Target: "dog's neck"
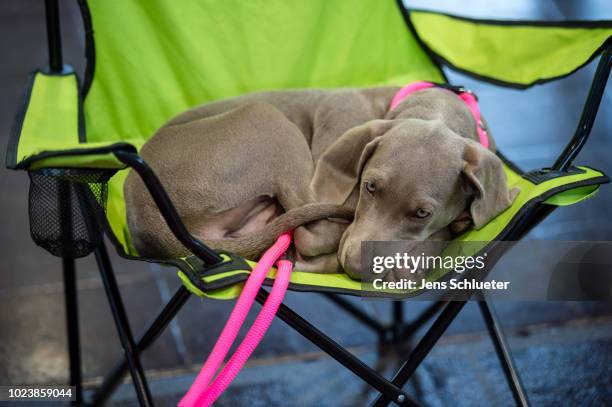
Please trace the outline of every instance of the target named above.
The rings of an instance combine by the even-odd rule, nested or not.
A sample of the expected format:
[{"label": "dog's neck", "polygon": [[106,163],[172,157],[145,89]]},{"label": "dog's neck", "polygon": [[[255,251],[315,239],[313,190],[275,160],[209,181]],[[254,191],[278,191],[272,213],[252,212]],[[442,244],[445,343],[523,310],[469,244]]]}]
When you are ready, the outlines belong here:
[{"label": "dog's neck", "polygon": [[403,87],[396,92],[391,101],[389,107],[389,112],[393,111],[405,100],[414,93],[421,90],[433,88],[440,88],[448,90],[454,93],[464,102],[476,124],[476,129],[479,141],[483,147],[488,148],[489,146],[489,141],[485,127],[482,121],[477,99],[473,93],[461,87],[457,87],[429,82],[421,81],[413,82]]}]

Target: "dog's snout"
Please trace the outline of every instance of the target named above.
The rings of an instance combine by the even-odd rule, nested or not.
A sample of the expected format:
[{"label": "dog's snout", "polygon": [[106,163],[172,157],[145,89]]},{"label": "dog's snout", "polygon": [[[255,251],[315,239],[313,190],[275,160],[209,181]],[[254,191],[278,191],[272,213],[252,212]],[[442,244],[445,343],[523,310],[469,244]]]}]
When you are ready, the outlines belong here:
[{"label": "dog's snout", "polygon": [[351,245],[344,250],[344,257],[341,262],[345,271],[351,278],[360,279],[362,278],[361,257],[360,245],[358,244],[356,248],[355,245]]}]

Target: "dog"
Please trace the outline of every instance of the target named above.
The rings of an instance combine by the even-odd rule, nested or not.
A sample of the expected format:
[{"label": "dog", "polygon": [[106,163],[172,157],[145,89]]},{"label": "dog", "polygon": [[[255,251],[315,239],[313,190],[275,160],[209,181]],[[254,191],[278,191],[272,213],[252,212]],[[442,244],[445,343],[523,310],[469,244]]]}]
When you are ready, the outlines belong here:
[{"label": "dog", "polygon": [[[487,130],[488,149],[480,144],[475,121],[465,103],[454,92],[440,88],[423,89],[412,94],[391,110],[390,103],[400,87],[376,87],[359,89],[322,89],[278,91],[249,94],[196,107],[172,119],[158,130],[142,148],[141,155],[156,172],[190,232],[214,248],[238,251],[254,259],[273,239],[276,233],[298,226],[294,233],[298,270],[317,272],[346,272],[351,278],[362,279],[360,247],[362,241],[389,240],[447,240],[471,227],[479,228],[512,204],[518,190],[509,191],[501,160],[495,154],[495,144]],[[168,228],[139,177],[132,171],[127,177],[125,188],[128,225],[134,246],[141,255],[152,258],[170,258],[189,254]],[[245,241],[251,242],[248,250],[239,251]],[[231,242],[243,242],[232,247]]]}]

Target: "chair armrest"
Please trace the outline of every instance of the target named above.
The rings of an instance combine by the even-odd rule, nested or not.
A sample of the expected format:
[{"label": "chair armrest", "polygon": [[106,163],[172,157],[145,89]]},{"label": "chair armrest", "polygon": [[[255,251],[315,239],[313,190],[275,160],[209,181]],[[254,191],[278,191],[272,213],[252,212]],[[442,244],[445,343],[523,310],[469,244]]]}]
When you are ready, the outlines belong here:
[{"label": "chair armrest", "polygon": [[409,20],[420,40],[434,60],[453,69],[495,84],[517,88],[525,88],[569,75],[588,63],[600,53],[612,36],[612,21],[568,21],[550,22],[495,20],[479,20],[419,10],[410,10],[408,14]]},{"label": "chair armrest", "polygon": [[30,76],[24,99],[15,120],[7,151],[6,166],[10,169],[22,169],[30,171],[48,168],[68,168],[116,170],[131,167],[141,176],[169,227],[179,240],[194,254],[208,264],[215,264],[223,260],[216,252],[202,243],[188,232],[166,192],[152,170],[137,154],[137,147],[142,141],[126,142],[104,142],[86,143],[84,139],[82,108],[77,77],[72,69],[68,68],[60,74],[50,74],[40,71],[33,72]]},{"label": "chair armrest", "polygon": [[124,142],[96,142],[94,143],[81,143],[67,144],[63,146],[58,146],[57,149],[48,149],[44,148],[38,151],[34,151],[31,155],[23,158],[14,169],[21,169],[34,170],[44,168],[73,168],[96,169],[110,169],[117,170],[126,168],[126,165],[119,161],[116,157],[114,153],[118,151],[132,152],[136,152],[136,147],[132,144]]},{"label": "chair armrest", "polygon": [[25,94],[15,119],[7,148],[6,165],[8,169],[26,169],[30,170],[48,167],[121,169],[126,167],[114,156],[113,151],[137,151],[131,143],[103,142],[85,143],[82,107],[77,77],[73,70],[67,67],[64,71],[58,74],[50,74],[37,70],[29,76]]}]

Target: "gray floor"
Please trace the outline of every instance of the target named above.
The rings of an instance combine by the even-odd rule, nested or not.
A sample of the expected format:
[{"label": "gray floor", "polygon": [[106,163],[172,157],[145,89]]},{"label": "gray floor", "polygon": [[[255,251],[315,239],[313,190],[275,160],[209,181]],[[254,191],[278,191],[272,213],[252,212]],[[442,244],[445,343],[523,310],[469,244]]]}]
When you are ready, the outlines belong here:
[{"label": "gray floor", "polygon": [[[0,384],[66,383],[67,377],[66,341],[64,330],[60,261],[33,245],[27,227],[27,175],[2,169],[0,173],[0,235],[2,262],[0,277]],[[609,303],[502,303],[497,306],[517,352],[517,361],[535,405],[603,405],[612,403],[610,391],[612,332],[612,308]],[[503,152],[526,169],[550,164],[574,130],[594,67],[593,63],[566,80],[521,92],[487,85],[451,73],[451,81],[469,86],[479,95],[481,107]],[[334,405],[363,404],[372,394],[362,391],[359,380],[338,367],[305,340],[277,320],[234,387],[221,402],[226,406],[258,402],[262,405]],[[455,405],[459,399],[466,405],[510,404],[511,398],[504,384],[475,306],[471,303],[453,324],[447,336],[419,372],[419,386],[409,388],[430,405]],[[156,378],[154,390],[161,405],[171,403],[187,387],[194,371],[208,353],[233,303],[192,299],[153,348],[144,355],[145,366]],[[42,0],[6,0],[0,3],[0,90],[0,156],[3,156],[11,123],[27,72],[45,63],[46,56]],[[119,354],[119,345],[98,275],[91,258],[77,262],[84,373],[89,384],[95,384]],[[174,270],[114,258],[120,286],[135,333],[140,331],[178,285]],[[530,235],[534,238],[577,240],[612,240],[612,188],[604,187],[597,198],[556,212]],[[528,1],[507,2],[500,6],[481,1],[460,4],[438,1],[442,10],[479,16],[558,19],[571,18],[612,19],[612,9],[602,2]],[[376,337],[321,297],[291,292],[287,303],[338,341],[350,347],[374,365]],[[612,95],[608,88],[592,137],[578,161],[612,173]],[[81,70],[82,44],[79,21],[73,9],[63,7],[65,59]],[[357,301],[357,305],[384,319],[388,317],[388,303]],[[134,404],[134,394],[127,386],[118,393],[117,404]],[[414,315],[427,304],[410,302],[406,307],[407,315]],[[418,6],[431,6],[432,2],[410,2]],[[330,390],[305,392],[304,387]],[[473,359],[476,349],[482,357]]]},{"label": "gray floor", "polygon": [[[510,337],[516,364],[520,370],[532,406],[609,406],[612,395],[602,376],[609,378],[612,372],[609,358],[600,358],[599,353],[610,353],[611,320],[578,320],[558,327],[531,327]],[[319,353],[310,353],[289,359],[260,359],[250,362],[232,385],[232,390],[219,397],[218,406],[252,405],[257,406],[357,406],[369,404],[376,396],[374,392],[331,359]],[[445,336],[417,371],[416,378],[405,388],[427,406],[514,406],[495,354],[490,351],[490,339],[480,331]],[[175,371],[170,375],[161,375],[153,380],[157,399],[165,405],[176,404],[182,395],[177,389],[183,389],[193,381],[193,374]],[[380,353],[364,346],[349,349],[367,363],[375,366],[380,360]],[[128,385],[123,385],[113,399],[112,406],[132,405],[133,389]],[[387,349],[387,357],[402,357],[397,354],[391,354]],[[295,390],[307,385],[308,391]]]}]

